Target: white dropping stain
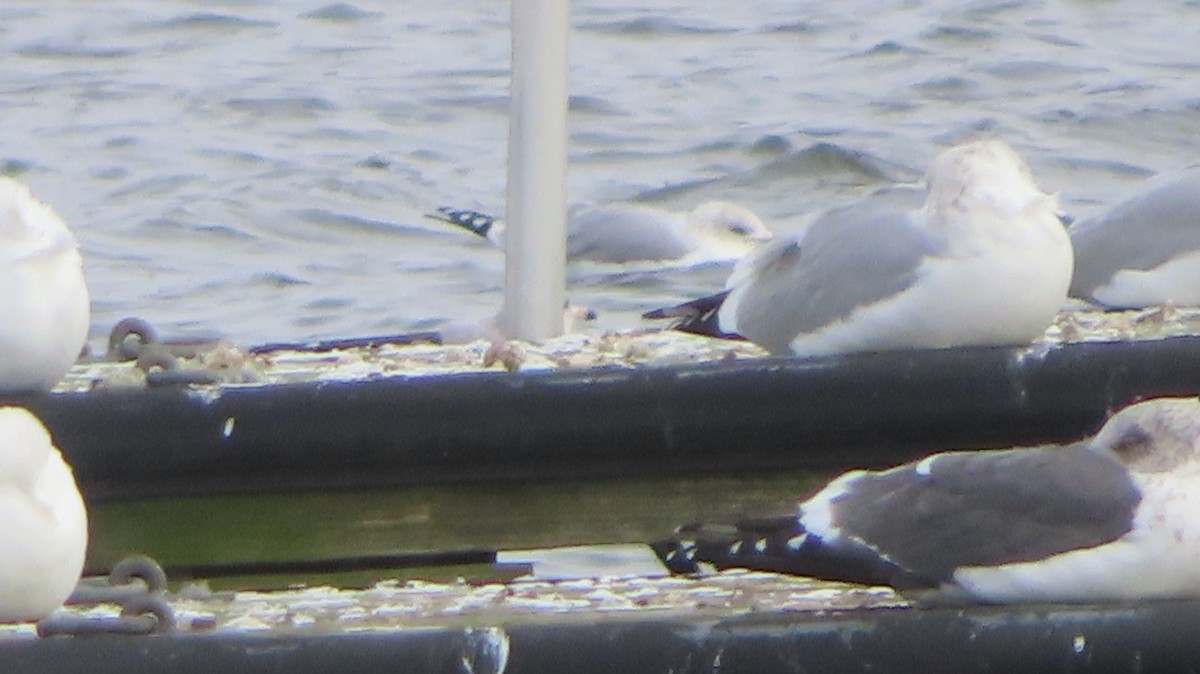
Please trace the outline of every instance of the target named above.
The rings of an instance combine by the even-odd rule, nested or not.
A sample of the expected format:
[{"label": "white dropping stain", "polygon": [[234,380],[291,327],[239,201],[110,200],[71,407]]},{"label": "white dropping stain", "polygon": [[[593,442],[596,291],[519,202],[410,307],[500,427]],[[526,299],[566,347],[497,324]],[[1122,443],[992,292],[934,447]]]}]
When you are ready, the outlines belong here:
[{"label": "white dropping stain", "polygon": [[1076,635],[1073,640],[1073,648],[1076,655],[1082,654],[1085,649],[1086,645],[1086,638],[1082,635]]},{"label": "white dropping stain", "polygon": [[234,429],[235,421],[235,417],[230,417],[225,420],[225,422],[223,426],[222,433],[223,438],[227,439],[231,436]]}]

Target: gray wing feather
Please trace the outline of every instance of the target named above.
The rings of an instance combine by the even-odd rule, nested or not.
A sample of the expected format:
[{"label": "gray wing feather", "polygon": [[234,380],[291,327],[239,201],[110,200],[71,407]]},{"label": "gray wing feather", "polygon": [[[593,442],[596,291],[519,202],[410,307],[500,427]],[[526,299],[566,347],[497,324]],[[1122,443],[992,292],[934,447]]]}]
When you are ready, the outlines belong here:
[{"label": "gray wing feather", "polygon": [[847,493],[833,506],[834,525],[867,544],[907,571],[935,581],[948,581],[956,567],[1034,561],[1074,549],[1091,547],[1115,540],[1130,530],[1140,493],[1124,468],[1114,457],[1089,450],[1084,443],[1071,446],[984,452],[946,453],[932,460],[928,475],[918,475],[915,462],[884,472],[866,474],[848,484]]},{"label": "gray wing feather", "polygon": [[1101,215],[1078,222],[1070,230],[1075,256],[1075,269],[1070,290],[1072,297],[1092,299],[1092,292],[1106,284],[1121,269],[1150,270],[1185,252],[1200,250],[1200,167],[1192,167],[1181,172],[1169,174],[1152,180],[1134,195]]},{"label": "gray wing feather", "polygon": [[903,291],[915,282],[921,261],[938,250],[938,243],[914,223],[912,212],[898,207],[894,202],[871,200],[828,212],[813,222],[801,238],[775,241],[757,255],[750,273],[742,275],[743,289],[734,288],[731,327],[723,314],[721,327],[738,333],[776,353],[787,353],[789,343],[799,334],[810,333],[847,316],[856,308],[879,301]]},{"label": "gray wing feather", "polygon": [[666,260],[679,258],[690,252],[688,245],[678,237],[664,220],[674,215],[642,207],[614,205],[581,210],[570,218],[567,255],[571,259],[584,259],[601,262],[620,263],[645,260]]}]

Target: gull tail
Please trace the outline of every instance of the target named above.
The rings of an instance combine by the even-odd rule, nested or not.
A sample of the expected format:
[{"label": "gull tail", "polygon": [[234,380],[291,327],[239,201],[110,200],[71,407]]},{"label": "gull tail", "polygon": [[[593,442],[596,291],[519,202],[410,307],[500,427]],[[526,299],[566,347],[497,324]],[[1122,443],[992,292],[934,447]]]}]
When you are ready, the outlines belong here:
[{"label": "gull tail", "polygon": [[744,341],[745,338],[737,334],[722,331],[719,324],[718,312],[730,291],[726,290],[716,294],[704,297],[670,307],[655,309],[642,314],[643,319],[674,319],[678,321],[671,326],[674,330],[688,333],[725,339]]},{"label": "gull tail", "polygon": [[439,208],[435,212],[426,214],[426,217],[436,220],[453,224],[469,231],[482,238],[487,238],[491,229],[496,225],[498,218],[481,212],[467,209],[457,209],[444,206]]},{"label": "gull tail", "polygon": [[740,568],[869,585],[889,585],[904,584],[905,573],[898,567],[874,551],[862,545],[829,545],[819,536],[807,531],[796,516],[744,520],[735,526],[720,527],[690,523],[678,528],[671,537],[651,544],[652,549],[670,572],[677,574],[699,573],[706,564],[717,569]]}]

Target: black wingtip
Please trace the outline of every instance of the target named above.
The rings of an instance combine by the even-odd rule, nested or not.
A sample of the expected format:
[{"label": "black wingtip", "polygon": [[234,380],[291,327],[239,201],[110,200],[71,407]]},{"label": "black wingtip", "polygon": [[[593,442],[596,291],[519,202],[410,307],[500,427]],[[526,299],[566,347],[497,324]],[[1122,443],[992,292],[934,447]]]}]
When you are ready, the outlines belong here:
[{"label": "black wingtip", "polygon": [[686,575],[699,573],[700,569],[695,556],[695,546],[692,541],[676,537],[672,537],[650,543],[650,547],[660,561],[672,575]]},{"label": "black wingtip", "polygon": [[426,214],[429,218],[459,226],[481,237],[486,238],[490,230],[495,224],[497,220],[495,216],[469,209],[457,209],[450,207],[444,206],[438,208],[435,212]]},{"label": "black wingtip", "polygon": [[[667,569],[676,574],[696,574],[703,564],[718,569],[739,568],[870,585],[917,585],[916,581],[887,559],[862,545],[829,546],[818,536],[807,531],[795,514],[741,521],[734,527],[726,527],[691,524],[679,527],[671,537],[650,545]],[[929,584],[922,580],[919,585]]]},{"label": "black wingtip", "polygon": [[731,340],[746,341],[741,335],[721,330],[719,322],[719,310],[730,292],[728,290],[673,306],[651,310],[641,314],[644,319],[655,320],[676,319],[677,321],[671,328],[681,332]]},{"label": "black wingtip", "polygon": [[701,563],[718,569],[735,568],[790,572],[777,558],[786,553],[785,547],[788,540],[805,534],[795,515],[742,521],[735,526],[708,525],[697,523],[686,524],[677,528],[671,537],[649,544],[666,568],[676,574],[699,573]]}]

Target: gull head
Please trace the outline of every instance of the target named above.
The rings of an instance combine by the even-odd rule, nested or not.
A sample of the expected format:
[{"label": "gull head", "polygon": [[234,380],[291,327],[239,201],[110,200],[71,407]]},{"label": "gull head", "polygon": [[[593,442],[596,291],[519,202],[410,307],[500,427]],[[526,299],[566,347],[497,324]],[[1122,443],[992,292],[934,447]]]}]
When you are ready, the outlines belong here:
[{"label": "gull head", "polygon": [[1195,398],[1179,399],[1166,398],[1141,402],[1124,408],[1107,421],[1091,442],[1092,450],[1112,454],[1132,471],[1140,473],[1158,473],[1170,471],[1188,464],[1200,465],[1200,400]]},{"label": "gull head", "polygon": [[57,452],[53,446],[50,436],[40,421],[28,411],[19,407],[0,407],[0,476],[0,480],[25,492],[32,492],[52,454]]},{"label": "gull head", "polygon": [[4,250],[2,259],[14,261],[77,248],[77,242],[67,226],[51,207],[37,200],[25,185],[8,177],[0,177],[0,247]]},{"label": "gull head", "polygon": [[962,144],[943,151],[932,161],[926,176],[928,194],[925,210],[943,214],[959,212],[991,212],[1001,216],[1017,216],[1027,212],[1034,203],[1043,204],[1057,212],[1056,198],[1041,191],[1034,181],[1029,167],[1011,147],[996,138]]},{"label": "gull head", "polygon": [[709,245],[739,252],[736,257],[747,252],[757,244],[771,239],[773,234],[756,214],[746,208],[729,202],[719,201],[707,201],[696,206],[687,216],[687,226],[696,236]]}]

